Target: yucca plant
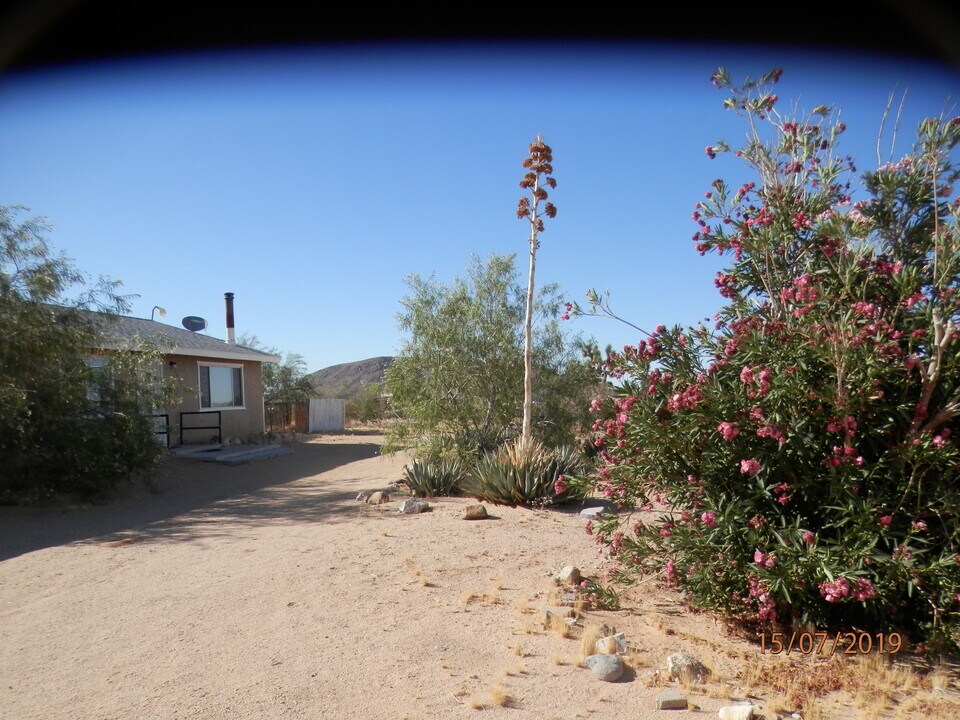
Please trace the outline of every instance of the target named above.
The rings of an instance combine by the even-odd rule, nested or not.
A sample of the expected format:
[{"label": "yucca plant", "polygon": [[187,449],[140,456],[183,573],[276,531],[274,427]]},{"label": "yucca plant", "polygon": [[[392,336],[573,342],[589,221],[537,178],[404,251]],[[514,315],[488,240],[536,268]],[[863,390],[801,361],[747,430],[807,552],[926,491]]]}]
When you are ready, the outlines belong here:
[{"label": "yucca plant", "polygon": [[533,442],[526,446],[518,439],[479,459],[473,470],[463,481],[461,488],[465,494],[487,502],[509,505],[541,505],[565,502],[572,497],[563,480],[564,476],[576,474],[581,471],[584,463],[582,457],[573,449],[567,447],[549,451],[541,443]]},{"label": "yucca plant", "polygon": [[404,468],[404,480],[415,496],[420,497],[432,497],[458,494],[460,482],[464,475],[463,467],[459,461],[453,460],[443,460],[435,462],[417,460]]}]

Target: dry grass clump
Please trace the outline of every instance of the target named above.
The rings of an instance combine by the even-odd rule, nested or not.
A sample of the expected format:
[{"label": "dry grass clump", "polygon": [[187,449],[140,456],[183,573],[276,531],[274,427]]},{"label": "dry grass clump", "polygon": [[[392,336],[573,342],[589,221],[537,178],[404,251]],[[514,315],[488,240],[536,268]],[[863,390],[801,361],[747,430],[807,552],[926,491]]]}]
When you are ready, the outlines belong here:
[{"label": "dry grass clump", "polygon": [[581,636],[578,660],[578,665],[583,666],[587,657],[596,653],[596,644],[603,634],[603,629],[599,624],[591,623],[585,627]]},{"label": "dry grass clump", "polygon": [[[740,677],[745,686],[759,692],[769,689],[777,694],[777,702],[785,710],[802,711],[806,719],[817,699],[834,692],[843,692],[850,696],[852,705],[858,709],[863,720],[880,720],[899,707],[927,715],[960,716],[960,703],[951,699],[923,697],[933,686],[934,680],[906,664],[896,662],[894,656],[874,654],[860,656],[835,655],[826,659],[817,659],[800,656],[791,659],[784,655],[757,655],[745,662]],[[935,675],[937,685],[942,686],[945,681],[943,675]]]},{"label": "dry grass clump", "polygon": [[493,587],[481,596],[482,604],[488,606],[501,604],[502,600],[499,593],[499,588]]},{"label": "dry grass clump", "polygon": [[551,661],[553,665],[560,666],[564,666],[568,664],[568,661],[564,658],[558,653],[554,653],[551,657]]},{"label": "dry grass clump", "polygon": [[470,604],[480,598],[480,596],[474,589],[470,589],[463,592],[460,597],[460,603],[463,611],[466,612]]},{"label": "dry grass clump", "polygon": [[546,624],[546,628],[563,638],[567,638],[571,637],[571,628],[569,623],[567,623],[566,619],[557,615],[550,614]]},{"label": "dry grass clump", "polygon": [[490,701],[493,706],[501,707],[505,707],[511,704],[512,700],[511,696],[507,692],[499,683],[495,683],[490,689],[489,694]]},{"label": "dry grass clump", "polygon": [[526,601],[518,601],[515,605],[515,609],[521,614],[525,615],[532,614],[535,612],[534,608]]}]

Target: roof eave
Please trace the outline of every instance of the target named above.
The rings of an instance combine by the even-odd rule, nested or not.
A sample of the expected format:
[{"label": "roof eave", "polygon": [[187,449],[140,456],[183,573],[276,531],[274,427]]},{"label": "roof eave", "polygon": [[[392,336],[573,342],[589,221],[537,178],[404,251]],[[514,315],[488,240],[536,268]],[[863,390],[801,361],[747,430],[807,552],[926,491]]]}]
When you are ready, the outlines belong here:
[{"label": "roof eave", "polygon": [[[260,362],[281,363],[281,356],[257,352],[256,356],[249,353],[240,353],[226,349],[222,350],[187,348],[179,347],[160,348],[162,353],[166,355],[178,355],[229,360],[242,360]],[[96,349],[113,350],[137,350],[133,346],[117,343],[103,346]]]}]

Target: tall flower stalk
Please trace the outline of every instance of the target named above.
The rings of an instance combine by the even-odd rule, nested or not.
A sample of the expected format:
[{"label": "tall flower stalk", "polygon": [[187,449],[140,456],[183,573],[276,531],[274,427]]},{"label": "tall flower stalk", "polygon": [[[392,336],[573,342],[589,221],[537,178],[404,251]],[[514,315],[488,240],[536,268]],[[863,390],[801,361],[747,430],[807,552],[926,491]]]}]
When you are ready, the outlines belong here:
[{"label": "tall flower stalk", "polygon": [[552,151],[539,134],[529,147],[529,154],[521,164],[528,170],[520,183],[520,188],[530,191],[530,196],[519,199],[517,213],[518,219],[526,219],[530,224],[529,248],[529,263],[524,336],[524,398],[521,443],[524,448],[531,448],[532,434],[531,428],[533,385],[532,350],[532,327],[536,256],[539,245],[539,234],[544,231],[543,216],[553,219],[556,215],[556,207],[547,200],[548,194],[544,186],[556,188],[556,182],[552,175]]}]

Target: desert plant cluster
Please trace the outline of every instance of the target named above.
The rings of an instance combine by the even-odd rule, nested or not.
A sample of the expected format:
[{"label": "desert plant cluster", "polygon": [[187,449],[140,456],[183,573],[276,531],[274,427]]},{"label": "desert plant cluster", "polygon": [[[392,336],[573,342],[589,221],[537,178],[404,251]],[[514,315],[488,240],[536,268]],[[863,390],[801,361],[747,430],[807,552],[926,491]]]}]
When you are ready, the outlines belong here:
[{"label": "desert plant cluster", "polygon": [[[610,579],[628,585],[655,572],[699,605],[759,624],[789,624],[802,629],[849,629],[902,634],[915,648],[956,649],[960,643],[960,460],[956,444],[960,406],[960,229],[960,202],[952,188],[959,176],[954,152],[960,137],[960,118],[931,118],[920,124],[912,151],[858,176],[852,160],[838,151],[846,126],[823,104],[802,115],[782,112],[774,89],[780,70],[736,87],[721,68],[711,80],[729,95],[724,105],[747,121],[747,143],[733,151],[724,141],[705,148],[709,159],[731,152],[746,165],[752,179],[732,186],[718,178],[693,209],[695,249],[730,258],[714,282],[726,304],[709,325],[652,329],[642,341],[610,355],[605,367],[614,389],[611,399],[594,402],[596,441],[603,465],[580,485],[616,502],[623,512],[609,513],[586,527],[611,558]],[[570,302],[566,314],[612,315],[608,295],[590,291],[586,307]],[[657,521],[637,518],[629,510],[660,511]]]}]

